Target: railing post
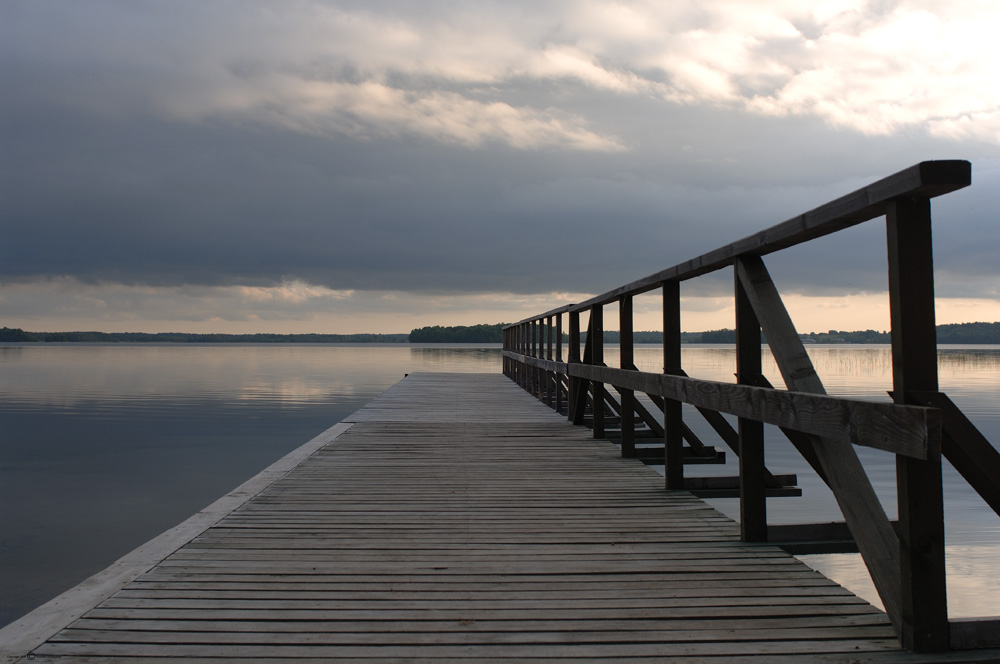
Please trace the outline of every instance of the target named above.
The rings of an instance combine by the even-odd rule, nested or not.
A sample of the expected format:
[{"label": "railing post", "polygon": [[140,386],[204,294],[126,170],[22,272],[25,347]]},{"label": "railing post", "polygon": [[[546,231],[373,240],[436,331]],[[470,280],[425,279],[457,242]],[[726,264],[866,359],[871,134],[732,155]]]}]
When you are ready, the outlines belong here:
[{"label": "railing post", "polygon": [[[573,364],[579,364],[581,339],[580,324],[580,315],[578,311],[569,311],[569,317],[568,362],[570,370]],[[577,407],[579,390],[583,388],[582,379],[572,377],[568,377],[569,389],[567,411],[568,419],[576,424],[578,419]]]},{"label": "railing post", "polygon": [[[503,331],[503,340],[502,347],[504,351],[511,351],[511,346],[510,342],[511,334],[511,329],[506,327]],[[509,378],[511,377],[511,361],[504,355],[503,362],[503,374]]]},{"label": "railing post", "polygon": [[[538,320],[533,320],[529,325],[531,330],[530,334],[531,340],[531,357],[538,357]],[[539,390],[538,377],[538,367],[532,367],[528,370],[531,376],[531,393],[536,397],[542,396]]]},{"label": "railing post", "polygon": [[[514,325],[508,329],[507,339],[508,349],[515,353],[517,352],[517,332],[518,326]],[[519,384],[517,370],[517,362],[511,358],[508,368],[511,372],[510,376],[515,382]]]},{"label": "railing post", "polygon": [[[519,337],[520,353],[525,356],[529,354],[528,337],[528,323],[522,323],[519,327]],[[528,366],[522,363],[520,370],[521,388],[530,393],[530,386]]]},{"label": "railing post", "polygon": [[[739,454],[741,534],[742,540],[750,542],[767,541],[766,497],[766,470],[764,460],[764,423],[739,417],[738,423],[739,439]],[[737,382],[743,384],[753,384],[754,378],[762,374],[761,349],[761,326],[736,269],[734,269],[736,329]]]},{"label": "railing post", "polygon": [[[563,333],[562,322],[562,313],[556,314],[556,326],[555,359],[559,362],[563,362],[563,348],[562,337]],[[564,397],[563,383],[564,377],[557,371],[555,375],[556,385],[556,399],[555,408],[556,412],[561,412],[563,407]]]},{"label": "railing post", "polygon": [[[903,647],[916,652],[940,652],[950,648],[945,570],[945,544],[941,464],[940,455],[920,461],[897,454],[897,495],[899,515],[902,639]],[[906,403],[906,392],[916,390],[936,392],[938,387],[930,202],[926,197],[890,200],[886,208],[894,400],[899,403]]]},{"label": "railing post", "polygon": [[[633,308],[633,297],[625,294],[619,301],[620,321],[620,368],[625,369],[634,369]],[[623,457],[635,457],[635,425],[634,421],[635,403],[634,390],[621,389],[621,453]]]},{"label": "railing post", "polygon": [[[521,341],[522,329],[525,325],[522,323],[518,323],[514,330],[513,336],[514,338],[514,352],[519,355],[523,355]],[[524,375],[523,368],[520,362],[517,362],[514,368],[514,376],[517,380],[517,384],[520,385],[522,390],[524,389]]]},{"label": "railing post", "polygon": [[[603,305],[597,304],[591,307],[589,338],[592,350],[592,364],[601,367],[604,363],[604,348],[603,333],[604,329],[603,316]],[[604,390],[604,384],[596,381],[591,381],[592,387],[593,411],[593,437],[598,438],[605,438],[604,401],[605,397]]]},{"label": "railing post", "polygon": [[[549,361],[553,360],[553,340],[552,336],[553,332],[552,320],[552,316],[548,316],[545,322],[545,334],[546,346],[545,359]],[[545,402],[549,407],[553,406],[554,399],[553,380],[554,372],[544,371],[545,379]]]},{"label": "railing post", "polygon": [[[666,490],[683,490],[684,484],[682,402],[665,398],[664,403],[664,442],[665,484]],[[662,285],[663,327],[663,373],[681,374],[681,349],[680,286],[678,281],[668,281]]]}]

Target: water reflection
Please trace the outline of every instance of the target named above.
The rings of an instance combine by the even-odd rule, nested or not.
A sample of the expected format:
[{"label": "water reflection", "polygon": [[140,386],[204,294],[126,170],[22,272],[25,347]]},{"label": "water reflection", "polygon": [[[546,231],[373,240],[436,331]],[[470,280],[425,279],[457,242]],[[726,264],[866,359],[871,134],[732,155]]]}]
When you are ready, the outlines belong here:
[{"label": "water reflection", "polygon": [[102,400],[114,404],[135,404],[167,398],[175,402],[197,402],[207,398],[220,398],[233,405],[263,401],[283,403],[290,406],[326,403],[344,395],[358,394],[371,395],[373,390],[380,391],[400,380],[405,373],[423,370],[469,372],[498,372],[502,366],[500,347],[433,347],[390,345],[281,345],[259,346],[226,344],[144,345],[95,345],[65,344],[40,347],[0,346],[0,361],[4,370],[0,394],[7,404],[29,407],[72,407],[76,403]]},{"label": "water reflection", "polygon": [[[946,461],[943,469],[946,521],[949,610],[952,617],[1000,615],[1000,519]],[[940,348],[938,356],[940,390],[946,392],[995,446],[1000,442],[1000,346],[948,346]],[[836,345],[807,347],[807,351],[829,394],[890,402],[887,392],[892,389],[892,358],[889,346]],[[773,473],[796,473],[804,495],[800,498],[773,499],[767,502],[770,523],[798,523],[843,520],[832,494],[775,427],[766,427],[768,466]],[[733,346],[708,347],[688,346],[682,352],[683,366],[690,376],[723,382],[735,382],[736,356]],[[809,564],[877,605],[878,599],[864,565],[857,554],[802,557]],[[896,517],[895,462],[892,454],[858,446],[857,452],[889,518]],[[693,407],[684,406],[685,422],[705,441],[725,447]],[[654,347],[636,348],[637,366],[646,371],[662,371],[662,350]],[[726,466],[697,466],[686,469],[690,475],[737,475],[739,463],[731,453]],[[762,349],[763,372],[776,387],[784,385],[769,349]],[[738,521],[739,517],[738,500],[712,500],[713,505]]]},{"label": "water reflection", "polygon": [[48,345],[0,346],[0,626],[109,565],[118,557],[179,522],[360,407],[414,370],[500,372],[500,349],[357,345]]},{"label": "water reflection", "polygon": [[[267,465],[371,400],[406,374],[418,371],[500,372],[500,348],[372,345],[68,345],[0,346],[0,626],[113,562],[116,558],[191,515]],[[945,471],[950,607],[953,616],[1000,614],[1000,521],[948,466]],[[943,348],[939,354],[940,384],[992,441],[1000,441],[1000,347]],[[887,346],[826,346],[807,349],[829,392],[883,400],[891,386],[891,355]],[[797,473],[805,496],[768,501],[773,523],[837,520],[841,517],[828,490],[778,431],[768,428],[768,465],[774,473]],[[688,346],[683,349],[684,368],[695,377],[734,382],[735,350],[731,347]],[[887,453],[860,447],[858,451],[889,516],[895,515],[894,461]],[[840,582],[860,592],[867,573],[856,556],[822,556],[808,559]],[[662,352],[657,346],[636,348],[636,364],[645,371],[662,371]],[[721,444],[694,409],[684,409],[688,423],[708,444]],[[728,465],[689,467],[690,475],[736,474],[736,459],[730,453]],[[775,385],[782,385],[774,360],[765,351],[764,370]],[[714,501],[714,505],[738,519],[736,500]],[[616,348],[608,348],[607,364],[618,363]]]}]

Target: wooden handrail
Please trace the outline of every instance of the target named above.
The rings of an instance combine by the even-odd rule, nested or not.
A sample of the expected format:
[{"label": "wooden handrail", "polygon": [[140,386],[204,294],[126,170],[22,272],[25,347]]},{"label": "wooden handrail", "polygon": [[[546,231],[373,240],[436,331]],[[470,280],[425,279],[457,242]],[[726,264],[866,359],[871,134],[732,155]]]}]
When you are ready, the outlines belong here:
[{"label": "wooden handrail", "polygon": [[504,356],[536,368],[657,396],[802,432],[891,452],[918,459],[926,459],[940,454],[941,436],[941,414],[938,409],[885,403],[799,392],[794,392],[593,365],[559,363],[504,351]]},{"label": "wooden handrail", "polygon": [[[698,484],[683,475],[683,434],[688,428],[681,418],[680,403],[691,404],[714,425],[725,423],[726,440],[740,460],[741,536],[749,542],[768,539],[765,495],[774,488],[775,478],[764,466],[762,422],[777,425],[833,492],[903,646],[913,651],[934,652],[955,648],[1000,646],[999,619],[948,622],[945,592],[941,459],[947,457],[993,509],[1000,513],[1000,455],[948,398],[937,391],[933,280],[930,234],[930,199],[970,185],[971,165],[966,161],[930,161],[917,164],[810,211],[718,249],[575,304],[564,305],[504,328],[504,372],[554,408],[563,408],[574,423],[585,424],[584,409],[592,408],[594,436],[603,436],[606,411],[621,427],[622,455],[635,455],[633,418],[646,422],[652,416],[632,395],[644,392],[663,413],[664,464],[666,489],[686,489]],[[761,257],[882,216],[886,218],[893,363],[893,404],[828,396]],[[738,382],[734,384],[688,378],[680,366],[680,311],[679,282],[732,266],[737,315]],[[663,290],[664,372],[638,372],[632,363],[632,297],[659,288]],[[870,446],[897,454],[898,524],[889,521],[852,446]],[[618,303],[622,338],[622,368],[606,367],[603,361],[603,306]],[[775,390],[761,374],[756,351],[763,331],[787,389]],[[580,356],[580,313],[591,313],[585,352]],[[568,362],[562,362],[562,316],[568,316]],[[740,422],[738,435],[719,413],[736,415]],[[614,400],[606,384],[621,394],[621,403]]]},{"label": "wooden handrail", "polygon": [[518,322],[528,322],[570,311],[582,312],[594,306],[612,303],[625,295],[638,295],[658,288],[666,281],[683,281],[728,267],[741,255],[762,256],[836,232],[884,215],[888,201],[901,197],[934,198],[968,186],[971,182],[971,164],[963,159],[922,162],[791,219],[672,267],[657,272],[579,303],[564,306]]}]

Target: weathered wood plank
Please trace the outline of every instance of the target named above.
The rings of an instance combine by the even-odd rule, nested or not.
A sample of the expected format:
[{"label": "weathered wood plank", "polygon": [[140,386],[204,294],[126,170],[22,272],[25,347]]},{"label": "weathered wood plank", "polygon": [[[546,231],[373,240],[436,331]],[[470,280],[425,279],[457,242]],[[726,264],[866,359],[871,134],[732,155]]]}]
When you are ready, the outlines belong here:
[{"label": "weathered wood plank", "polygon": [[33,651],[36,657],[78,662],[149,660],[291,662],[329,661],[572,662],[591,661],[797,661],[830,657],[917,661],[901,653],[884,614],[775,547],[741,544],[736,524],[685,492],[664,492],[661,477],[634,459],[622,459],[610,443],[593,439],[504,378],[411,375],[356,417],[357,423],[277,481]]},{"label": "weathered wood plank", "polygon": [[[897,457],[897,499],[899,518],[901,601],[901,640],[908,649],[923,652],[941,652],[950,648],[946,593],[944,511],[941,458],[939,451],[919,461]],[[930,201],[927,197],[906,197],[888,202],[886,215],[893,378],[893,390],[904,403],[907,390],[937,391],[938,385]]]}]

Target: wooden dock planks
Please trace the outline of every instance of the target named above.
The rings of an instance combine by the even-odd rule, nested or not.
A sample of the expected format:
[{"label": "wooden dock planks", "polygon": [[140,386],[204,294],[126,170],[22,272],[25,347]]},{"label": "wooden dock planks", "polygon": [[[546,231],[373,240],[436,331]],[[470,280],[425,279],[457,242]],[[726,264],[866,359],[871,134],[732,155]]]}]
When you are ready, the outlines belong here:
[{"label": "wooden dock planks", "polygon": [[[482,374],[412,374],[349,419],[353,425],[272,484],[33,650],[34,661],[87,662],[105,661],[276,662],[551,662],[606,661],[654,662],[751,661],[783,662],[950,661],[950,656],[915,656],[902,651],[884,614],[775,547],[741,544],[738,525],[686,492],[664,492],[661,477],[635,459],[622,459],[615,447],[570,424],[502,376]],[[953,661],[969,661],[986,653],[964,653]]]}]

